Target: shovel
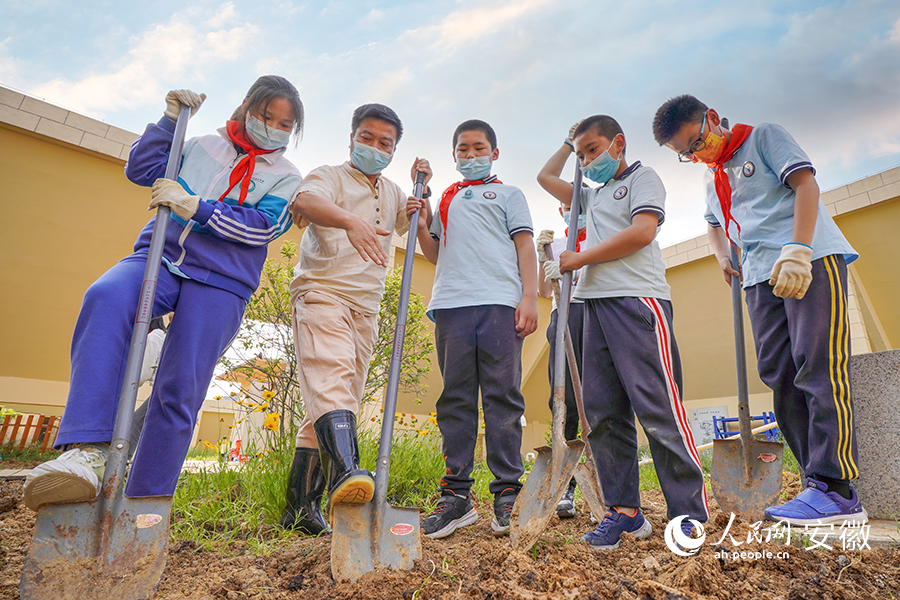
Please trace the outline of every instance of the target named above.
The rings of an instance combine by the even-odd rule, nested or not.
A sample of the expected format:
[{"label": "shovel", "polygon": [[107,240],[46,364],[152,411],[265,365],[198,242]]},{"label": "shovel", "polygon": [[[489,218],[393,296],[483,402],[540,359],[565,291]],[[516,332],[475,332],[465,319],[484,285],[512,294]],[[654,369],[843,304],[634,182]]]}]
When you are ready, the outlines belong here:
[{"label": "shovel", "polygon": [[[85,598],[127,600],[145,600],[157,588],[166,562],[172,496],[129,498],[124,496],[123,484],[137,390],[170,211],[169,207],[161,206],[157,210],[125,372],[108,459],[100,495],[90,502],[45,505],[38,510],[36,521],[35,536],[24,561],[20,582],[21,600],[81,600]],[[178,117],[165,175],[169,179],[176,179],[191,107],[182,105]]]},{"label": "shovel", "polygon": [[[749,406],[740,276],[732,275],[732,297],[738,385],[738,411],[740,436],[714,440],[711,476],[712,490],[721,510],[726,513],[731,512],[752,521],[762,520],[765,508],[776,504],[781,491],[783,446],[779,443],[757,440],[751,431],[751,422]],[[731,261],[734,270],[739,271],[739,263],[736,250],[732,245]]]},{"label": "shovel", "polygon": [[[403,346],[416,244],[416,235],[419,219],[419,208],[411,217],[404,263],[393,347],[383,408],[383,419],[375,477],[375,489],[373,501],[363,504],[336,504],[333,508],[331,555],[331,567],[334,581],[346,580],[355,581],[367,573],[381,567],[409,570],[421,555],[421,534],[418,509],[393,507],[387,503],[387,492],[394,417],[397,402]],[[417,199],[422,200],[425,173],[417,171],[414,194]]]},{"label": "shovel", "polygon": [[[581,426],[581,438],[584,443],[584,461],[577,464],[574,471],[574,476],[584,499],[588,505],[589,509],[596,515],[603,514],[606,510],[606,505],[603,501],[603,495],[599,483],[599,479],[591,448],[587,439],[591,431],[584,410],[582,385],[568,323],[566,323],[566,357],[571,377],[576,404]],[[558,305],[560,300],[560,290],[558,281],[554,280],[553,289]],[[553,252],[551,247],[548,243],[544,248],[548,260],[554,260]]]},{"label": "shovel", "polygon": [[[582,440],[566,441],[564,433],[565,405],[566,339],[569,305],[573,273],[569,270],[563,274],[561,288],[567,292],[562,294],[558,305],[558,320],[555,363],[552,420],[552,447],[535,447],[536,458],[532,470],[518,496],[511,515],[510,534],[513,547],[518,550],[527,550],[537,541],[555,511],[557,505],[570,481],[585,445]],[[570,223],[576,223],[580,210],[581,182],[581,170],[577,163],[571,206]],[[577,226],[568,228],[567,251],[574,251],[578,234]]]}]

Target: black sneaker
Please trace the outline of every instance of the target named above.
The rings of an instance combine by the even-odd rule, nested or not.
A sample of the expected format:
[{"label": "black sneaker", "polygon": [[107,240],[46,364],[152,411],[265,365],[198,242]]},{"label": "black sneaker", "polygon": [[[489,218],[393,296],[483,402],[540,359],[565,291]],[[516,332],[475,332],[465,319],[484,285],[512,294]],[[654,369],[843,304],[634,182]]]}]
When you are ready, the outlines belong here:
[{"label": "black sneaker", "polygon": [[574,482],[569,484],[556,508],[556,513],[559,518],[573,518],[577,514],[574,502],[575,486]]},{"label": "black sneaker", "polygon": [[470,525],[476,521],[478,517],[477,513],[468,497],[455,495],[451,492],[445,492],[443,496],[439,499],[435,510],[424,519],[421,524],[422,533],[427,537],[434,539],[447,537],[459,528]]},{"label": "black sneaker", "polygon": [[494,536],[500,537],[509,534],[511,513],[513,509],[517,496],[517,491],[505,490],[500,495],[495,496],[494,505],[494,518],[491,524]]}]

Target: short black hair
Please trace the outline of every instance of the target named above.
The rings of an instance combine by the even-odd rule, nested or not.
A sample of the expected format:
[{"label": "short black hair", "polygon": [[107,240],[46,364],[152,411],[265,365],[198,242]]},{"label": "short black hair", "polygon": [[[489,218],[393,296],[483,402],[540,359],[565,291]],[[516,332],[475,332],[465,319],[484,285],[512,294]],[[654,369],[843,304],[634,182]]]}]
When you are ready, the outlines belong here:
[{"label": "short black hair", "polygon": [[653,134],[660,147],[670,141],[685,124],[700,122],[709,107],[691,95],[680,95],[665,102],[657,111],[653,121]]},{"label": "short black hair", "polygon": [[295,118],[292,133],[296,136],[294,140],[296,144],[302,134],[304,123],[304,108],[296,87],[283,77],[275,75],[266,75],[258,78],[250,87],[242,103],[233,113],[231,119],[237,121],[243,126],[248,111],[257,111],[264,114],[270,102],[277,98],[283,98],[291,104]]},{"label": "short black hair", "polygon": [[395,111],[385,105],[376,103],[360,105],[353,113],[351,124],[351,134],[355,135],[362,121],[368,118],[378,119],[387,122],[395,127],[397,134],[395,144],[399,142],[402,136],[403,130],[402,123]]},{"label": "short black hair", "polygon": [[624,137],[624,131],[615,119],[607,115],[594,115],[584,119],[578,126],[574,132],[573,139],[586,132],[593,129],[597,134],[607,138],[611,143],[617,134],[622,134]]},{"label": "short black hair", "polygon": [[497,145],[497,137],[495,132],[491,125],[484,121],[476,119],[470,119],[460,124],[453,133],[452,147],[454,151],[460,134],[466,131],[481,131],[485,136],[490,145],[492,150],[496,149]]}]

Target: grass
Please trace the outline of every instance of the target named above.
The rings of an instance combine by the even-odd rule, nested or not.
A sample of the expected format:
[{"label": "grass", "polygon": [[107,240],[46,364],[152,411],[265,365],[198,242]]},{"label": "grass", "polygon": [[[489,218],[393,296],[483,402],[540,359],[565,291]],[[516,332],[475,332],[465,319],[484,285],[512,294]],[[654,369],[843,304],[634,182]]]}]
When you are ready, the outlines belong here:
[{"label": "grass", "polygon": [[43,461],[52,460],[59,456],[61,452],[49,448],[42,452],[40,446],[36,444],[26,446],[20,450],[16,447],[0,448],[0,455],[3,461],[15,461],[22,462]]},{"label": "grass", "polygon": [[[172,538],[192,540],[201,547],[222,549],[222,543],[245,542],[254,553],[266,553],[279,544],[297,538],[295,533],[283,531],[276,525],[284,508],[286,483],[294,447],[292,435],[288,435],[278,448],[255,455],[252,449],[248,449],[251,459],[233,470],[217,469],[218,462],[212,463],[208,471],[181,474],[173,506]],[[440,435],[433,430],[423,434],[414,430],[396,431],[391,453],[388,501],[395,506],[417,507],[425,514],[433,510],[440,493],[439,482],[444,470]],[[364,430],[359,433],[361,466],[374,472],[377,459],[380,431]],[[473,473],[472,497],[483,502],[493,500],[488,485],[493,478],[485,463],[476,461]],[[640,490],[659,489],[659,481],[653,464],[640,466]],[[786,445],[784,451],[784,471],[799,473],[798,463]],[[712,462],[712,449],[700,452],[701,465],[708,482]],[[193,458],[218,458],[216,451],[205,449],[194,452]],[[649,456],[649,447],[639,447],[639,456]],[[531,462],[525,464],[527,476],[532,466]]]}]

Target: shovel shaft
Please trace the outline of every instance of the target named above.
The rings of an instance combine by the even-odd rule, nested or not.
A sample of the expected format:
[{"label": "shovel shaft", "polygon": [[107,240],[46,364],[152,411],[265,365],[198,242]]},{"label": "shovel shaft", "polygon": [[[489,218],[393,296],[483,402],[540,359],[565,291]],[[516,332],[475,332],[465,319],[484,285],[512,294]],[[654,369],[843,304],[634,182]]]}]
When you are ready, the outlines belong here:
[{"label": "shovel shaft", "polygon": [[[572,281],[574,275],[572,271],[566,271],[562,276],[561,291],[558,303],[557,329],[555,342],[556,354],[554,358],[554,378],[552,442],[554,446],[562,447],[565,442],[563,427],[565,416],[565,406],[564,408],[566,360],[565,341],[567,337],[567,327]],[[570,211],[570,223],[576,224],[569,227],[566,248],[570,252],[575,250],[578,234],[577,222],[581,207],[580,206],[582,181],[582,172],[576,161],[575,176]]]},{"label": "shovel shaft", "polygon": [[[161,206],[157,212],[147,258],[139,301],[121,391],[119,398],[113,435],[102,487],[101,531],[100,556],[106,556],[109,543],[110,529],[115,521],[116,505],[120,503],[130,440],[131,429],[141,369],[163,250],[170,211],[169,207]],[[190,107],[182,105],[177,121],[165,175],[167,179],[176,180],[180,165],[187,124],[190,117]]]},{"label": "shovel shaft", "polygon": [[[745,479],[749,483],[751,475],[752,448],[749,442],[752,438],[747,375],[747,371],[742,301],[741,278],[733,274],[731,283],[737,377],[738,395],[738,407],[739,427],[743,448]],[[740,264],[736,248],[731,244],[731,263],[734,270],[740,272]]]},{"label": "shovel shaft", "polygon": [[[395,412],[398,396],[402,356],[416,243],[416,231],[421,209],[417,209],[411,217],[411,225],[408,236],[402,276],[397,318],[387,385],[384,402],[384,412],[378,458],[375,477],[375,504],[384,504],[387,494],[390,454],[393,431],[393,416]],[[424,172],[419,171],[416,175],[414,194],[417,199],[421,200],[424,192]]]}]

